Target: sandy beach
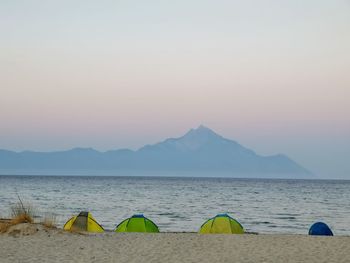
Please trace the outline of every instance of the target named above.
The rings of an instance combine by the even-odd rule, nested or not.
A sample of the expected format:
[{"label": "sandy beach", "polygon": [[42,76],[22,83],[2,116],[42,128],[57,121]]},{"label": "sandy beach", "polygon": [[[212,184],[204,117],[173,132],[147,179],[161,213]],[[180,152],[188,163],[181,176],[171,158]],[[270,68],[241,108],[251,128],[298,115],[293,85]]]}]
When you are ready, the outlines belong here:
[{"label": "sandy beach", "polygon": [[338,262],[350,262],[350,237],[337,236],[333,237],[313,237],[305,235],[255,235],[251,234],[237,235],[201,235],[194,233],[166,233],[152,234],[130,233],[119,233],[87,234],[71,233],[56,229],[47,229],[40,225],[21,224],[13,227],[9,232],[0,235],[0,262],[4,263],[11,262],[147,262]]}]

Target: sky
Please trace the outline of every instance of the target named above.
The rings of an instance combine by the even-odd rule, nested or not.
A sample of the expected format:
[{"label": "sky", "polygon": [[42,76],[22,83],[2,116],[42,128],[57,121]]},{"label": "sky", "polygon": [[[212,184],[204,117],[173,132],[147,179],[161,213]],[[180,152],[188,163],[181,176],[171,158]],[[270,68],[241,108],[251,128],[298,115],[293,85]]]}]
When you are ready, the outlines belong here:
[{"label": "sky", "polygon": [[70,1],[35,1],[1,0],[0,5],[0,148],[18,151],[29,150],[44,151],[61,150],[77,147],[92,147],[99,150],[126,148],[136,149],[146,144],[157,142],[169,137],[177,137],[202,123],[225,137],[233,139],[263,155],[284,153],[322,178],[350,178],[350,0],[270,1],[199,0],[157,1],[153,0],[93,1],[82,0]]}]

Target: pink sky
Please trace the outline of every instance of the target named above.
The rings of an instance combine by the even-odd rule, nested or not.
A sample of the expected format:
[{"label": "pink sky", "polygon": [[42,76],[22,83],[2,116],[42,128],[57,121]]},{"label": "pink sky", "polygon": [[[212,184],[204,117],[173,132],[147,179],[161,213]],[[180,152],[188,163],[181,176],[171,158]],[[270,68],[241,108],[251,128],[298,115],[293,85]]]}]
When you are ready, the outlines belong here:
[{"label": "pink sky", "polygon": [[83,146],[104,150],[124,147],[135,148],[173,136],[180,136],[188,129],[203,124],[256,150],[260,154],[286,153],[310,169],[327,173],[350,174],[349,158],[350,138],[350,4],[346,1],[286,1],[283,5],[278,1],[261,2],[257,1],[191,1],[168,3],[156,1],[132,3],[125,1],[114,2],[64,1],[57,3],[6,1],[0,3],[0,59],[0,148],[19,150],[55,150]]}]

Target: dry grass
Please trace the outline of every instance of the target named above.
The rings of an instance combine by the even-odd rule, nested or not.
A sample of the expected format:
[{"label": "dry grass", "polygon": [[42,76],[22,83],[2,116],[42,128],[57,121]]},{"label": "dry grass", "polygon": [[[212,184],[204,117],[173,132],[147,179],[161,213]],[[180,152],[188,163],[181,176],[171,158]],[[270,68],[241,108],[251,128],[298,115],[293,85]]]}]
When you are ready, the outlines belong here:
[{"label": "dry grass", "polygon": [[48,228],[56,228],[57,222],[57,218],[55,214],[51,213],[46,213],[42,221],[41,220],[41,224]]},{"label": "dry grass", "polygon": [[[18,202],[12,206],[11,207],[11,219],[0,219],[0,233],[4,233],[8,231],[11,226],[17,225],[23,223],[30,223],[30,224],[34,223],[34,217],[35,219],[37,214],[36,212],[37,210],[31,204],[27,203],[23,203],[20,197],[17,194],[18,198]],[[57,219],[55,214],[53,213],[46,213],[43,217],[43,218],[39,223],[46,227],[47,228],[56,228]]]},{"label": "dry grass", "polygon": [[21,214],[11,219],[10,223],[11,225],[15,225],[23,223],[32,223],[34,222],[32,217],[30,215],[26,214]]},{"label": "dry grass", "polygon": [[23,223],[33,223],[33,219],[29,216],[25,214],[23,214],[11,219],[6,219],[0,220],[0,233],[5,233],[11,226]]},{"label": "dry grass", "polygon": [[0,219],[0,233],[2,233],[6,232],[10,225],[10,220],[8,219]]},{"label": "dry grass", "polygon": [[[15,219],[16,218],[20,218],[25,219],[31,221],[32,224],[33,220],[34,216],[35,218],[35,210],[31,204],[25,204],[21,201],[19,201],[19,202],[12,206],[11,209],[11,218]],[[29,220],[30,219],[32,220]]]},{"label": "dry grass", "polygon": [[31,204],[24,204],[18,195],[18,202],[11,207],[11,219],[1,219],[0,222],[0,233],[3,233],[7,231],[11,226],[23,223],[33,223],[34,221],[35,214],[35,210]]},{"label": "dry grass", "polygon": [[25,214],[21,214],[23,215],[19,215],[11,219],[4,219],[0,220],[0,233],[4,233],[12,226],[23,223],[33,223],[33,220],[29,215]]}]

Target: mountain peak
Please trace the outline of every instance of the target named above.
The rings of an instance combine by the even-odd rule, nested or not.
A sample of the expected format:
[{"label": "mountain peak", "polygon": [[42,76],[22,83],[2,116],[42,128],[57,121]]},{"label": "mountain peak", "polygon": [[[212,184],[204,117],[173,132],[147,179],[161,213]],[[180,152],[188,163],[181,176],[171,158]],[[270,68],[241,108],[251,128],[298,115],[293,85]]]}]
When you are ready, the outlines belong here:
[{"label": "mountain peak", "polygon": [[196,130],[206,130],[213,131],[211,129],[201,124],[201,126],[200,124]]},{"label": "mountain peak", "polygon": [[194,129],[192,129],[186,133],[183,137],[207,137],[205,138],[212,137],[222,137],[209,128],[203,125],[200,125],[198,128]]},{"label": "mountain peak", "polygon": [[162,142],[152,145],[147,145],[139,149],[142,151],[152,149],[152,152],[155,148],[159,147],[163,149],[165,148],[170,149],[174,149],[178,150],[182,152],[195,151],[207,144],[220,143],[224,138],[205,126],[201,125],[196,128],[192,128],[186,133],[182,136],[177,138],[169,138]]},{"label": "mountain peak", "polygon": [[169,139],[165,141],[167,146],[173,147],[179,150],[184,151],[193,151],[198,149],[205,145],[210,144],[221,142],[225,139],[224,138],[208,128],[203,125],[201,125],[197,128],[193,129],[191,129],[185,134],[182,137],[174,139]]}]

